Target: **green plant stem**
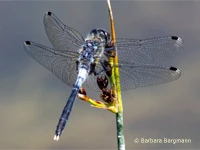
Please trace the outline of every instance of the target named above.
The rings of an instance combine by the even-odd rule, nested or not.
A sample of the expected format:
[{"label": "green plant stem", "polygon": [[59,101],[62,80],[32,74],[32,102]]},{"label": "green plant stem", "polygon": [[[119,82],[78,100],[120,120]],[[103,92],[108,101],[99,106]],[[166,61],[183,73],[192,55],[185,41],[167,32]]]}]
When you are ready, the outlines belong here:
[{"label": "green plant stem", "polygon": [[125,145],[124,132],[123,117],[123,113],[116,113],[116,117],[117,131],[117,136],[118,150],[125,150]]},{"label": "green plant stem", "polygon": [[[110,79],[111,85],[112,90],[115,90],[116,95],[117,99],[116,107],[118,107],[118,112],[116,114],[116,120],[117,132],[117,136],[118,150],[125,150],[125,144],[124,133],[123,116],[123,109],[121,93],[120,81],[120,77],[119,70],[117,67],[113,67],[112,71],[112,75]],[[114,25],[114,21],[111,7],[110,0],[107,0],[108,8],[110,19],[111,32],[112,36],[113,43],[115,47],[116,54],[115,58],[109,58],[109,63],[112,65],[117,66],[118,64],[118,59],[116,43],[116,37]]]}]

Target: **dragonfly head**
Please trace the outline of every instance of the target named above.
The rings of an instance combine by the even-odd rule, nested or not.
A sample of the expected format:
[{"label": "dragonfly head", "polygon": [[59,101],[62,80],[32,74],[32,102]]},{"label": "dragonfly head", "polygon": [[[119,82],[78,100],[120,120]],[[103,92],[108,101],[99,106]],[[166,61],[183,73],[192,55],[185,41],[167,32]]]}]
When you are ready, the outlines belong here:
[{"label": "dragonfly head", "polygon": [[105,43],[105,47],[108,47],[106,46],[110,45],[111,41],[111,37],[109,33],[103,29],[97,28],[99,29],[92,29],[88,35],[87,34],[86,40],[91,39],[96,39],[100,41]]}]

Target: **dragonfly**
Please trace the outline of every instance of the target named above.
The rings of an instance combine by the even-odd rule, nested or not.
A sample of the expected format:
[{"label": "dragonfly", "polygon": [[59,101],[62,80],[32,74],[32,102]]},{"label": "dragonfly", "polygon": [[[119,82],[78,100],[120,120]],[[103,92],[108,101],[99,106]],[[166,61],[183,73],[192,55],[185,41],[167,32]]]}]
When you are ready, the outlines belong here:
[{"label": "dragonfly", "polygon": [[[24,48],[29,55],[43,66],[49,70],[66,84],[72,87],[72,91],[62,112],[55,131],[54,140],[59,140],[60,137],[67,123],[75,101],[78,93],[81,87],[88,88],[94,90],[98,90],[98,87],[96,83],[97,78],[101,76],[107,76],[106,72],[108,68],[104,65],[104,60],[108,61],[108,57],[114,57],[116,54],[113,48],[112,40],[110,34],[103,29],[98,28],[90,31],[85,38],[75,29],[66,25],[51,12],[46,12],[43,21],[46,33],[53,47],[51,48],[34,42],[28,41],[24,41]],[[169,82],[178,79],[181,75],[180,70],[175,67],[164,65],[164,63],[168,61],[169,57],[173,56],[175,53],[179,52],[183,44],[182,39],[177,36],[167,36],[163,37],[159,37],[147,39],[137,39],[119,38],[116,43],[117,47],[117,53],[119,60],[117,65],[112,65],[111,68],[118,67],[120,72],[120,82],[122,90],[127,90],[145,86],[149,86]]]}]

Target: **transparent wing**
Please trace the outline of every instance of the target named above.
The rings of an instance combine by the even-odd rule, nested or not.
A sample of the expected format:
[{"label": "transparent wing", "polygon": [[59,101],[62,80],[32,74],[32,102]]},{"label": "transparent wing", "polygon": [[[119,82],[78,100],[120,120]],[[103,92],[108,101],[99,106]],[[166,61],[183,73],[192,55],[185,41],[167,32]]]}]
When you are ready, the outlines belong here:
[{"label": "transparent wing", "polygon": [[123,64],[119,65],[120,75],[120,81],[122,90],[126,90],[135,88],[139,87],[155,85],[173,81],[179,78],[181,74],[180,70],[174,67],[156,66],[152,65],[134,64],[130,65]]},{"label": "transparent wing", "polygon": [[[37,43],[29,41],[25,41],[27,42],[24,42],[24,47],[27,53],[34,59],[39,63],[50,71],[66,84],[72,87],[75,82],[77,77],[76,65],[76,62],[78,55],[79,54],[71,51],[65,51],[65,53],[64,53]],[[100,91],[97,85],[97,81],[96,80],[97,76],[94,76],[94,74],[91,74],[91,75],[87,77],[85,84],[84,82],[84,87],[96,91]],[[103,70],[102,66],[99,64],[97,64],[96,69],[97,72]],[[106,75],[104,71],[98,76],[102,75],[102,76]]]},{"label": "transparent wing", "polygon": [[63,53],[55,49],[52,49],[47,47],[33,42],[27,41],[24,43],[24,47],[26,51],[29,55],[43,66],[49,70],[65,83],[71,86],[74,84],[77,76],[76,67],[76,62],[78,55],[79,54],[72,51],[65,51],[65,53]]},{"label": "transparent wing", "polygon": [[182,46],[182,42],[181,38],[174,36],[168,36],[164,37],[161,37],[149,39],[140,40],[128,39],[117,39],[117,48],[118,52],[119,62],[123,63],[126,62],[140,64],[164,64],[168,61],[170,60],[171,56],[175,55],[180,49]]},{"label": "transparent wing", "polygon": [[46,33],[50,41],[55,49],[64,53],[66,52],[64,51],[76,51],[80,48],[84,41],[83,37],[82,36],[79,32],[72,28],[64,24],[51,12],[47,12],[44,17],[44,20],[43,20]]},{"label": "transparent wing", "polygon": [[[120,75],[120,80],[121,88],[123,91],[133,89],[138,87],[149,86],[165,83],[173,81],[177,79],[181,76],[181,74],[180,70],[174,67],[159,66],[142,64],[118,64],[120,65],[115,67],[119,67]],[[97,76],[92,75],[88,77],[88,78],[86,81],[87,87],[88,87],[93,90],[98,91],[99,91],[99,89],[96,82],[96,78],[101,76],[103,77],[107,76],[104,70],[102,73]],[[97,66],[101,69],[102,69],[100,65]]]}]

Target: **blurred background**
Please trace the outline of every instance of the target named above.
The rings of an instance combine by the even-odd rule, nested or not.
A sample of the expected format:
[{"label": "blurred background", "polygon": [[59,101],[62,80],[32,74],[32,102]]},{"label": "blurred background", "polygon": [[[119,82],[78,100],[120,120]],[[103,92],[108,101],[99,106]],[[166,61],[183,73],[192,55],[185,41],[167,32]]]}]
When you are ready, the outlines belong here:
[{"label": "blurred background", "polygon": [[[61,112],[72,89],[64,84],[47,70],[27,55],[23,48],[23,42],[29,40],[37,42],[47,46],[51,46],[46,35],[43,25],[43,17],[46,11],[51,11],[66,24],[76,29],[85,36],[91,29],[100,27],[110,30],[106,1],[58,1],[54,2],[24,1],[1,1],[0,6],[0,95],[0,149],[111,149],[117,149],[116,132],[115,115],[107,111],[93,108],[83,101],[77,100],[69,121],[59,142],[54,142],[53,139],[54,132]],[[125,137],[127,149],[198,149],[200,146],[200,132],[199,128],[200,124],[200,72],[199,68],[200,64],[200,2],[178,1],[167,1],[163,2],[159,1],[112,1],[112,7],[114,15],[117,37],[121,37],[141,39],[170,35],[176,35],[181,37],[185,43],[181,53],[169,60],[170,64],[180,69],[183,72],[181,78],[173,82],[156,86],[139,88],[123,92]],[[192,144],[134,144],[134,138],[171,138],[192,139]],[[89,92],[91,97],[98,98],[98,93],[93,92]]]}]

